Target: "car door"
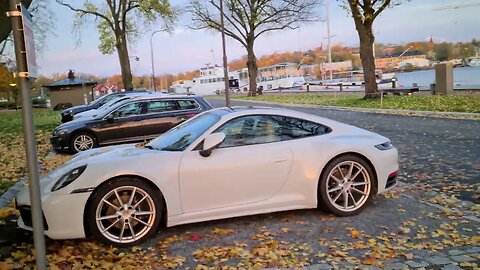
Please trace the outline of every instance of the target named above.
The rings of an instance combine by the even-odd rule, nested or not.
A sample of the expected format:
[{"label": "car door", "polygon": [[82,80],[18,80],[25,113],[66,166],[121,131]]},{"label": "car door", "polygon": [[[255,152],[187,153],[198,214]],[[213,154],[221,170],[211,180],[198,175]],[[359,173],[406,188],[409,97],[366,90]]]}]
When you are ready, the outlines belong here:
[{"label": "car door", "polygon": [[254,203],[267,199],[277,194],[284,184],[291,168],[293,156],[289,146],[289,142],[282,142],[271,118],[263,115],[245,116],[230,120],[214,132],[222,132],[226,134],[226,140],[208,157],[202,157],[198,151],[185,152],[180,165],[179,172],[180,190],[183,209],[185,213]]},{"label": "car door", "polygon": [[146,113],[142,121],[142,128],[144,136],[153,137],[163,133],[167,131],[178,124],[180,120],[178,119],[177,114],[179,108],[177,103],[175,100],[165,99],[161,99],[159,100],[151,100],[147,102],[146,107]]},{"label": "car door", "polygon": [[133,141],[142,137],[142,118],[145,111],[145,102],[138,101],[126,104],[120,107],[107,116],[105,120],[103,121],[101,126],[97,127],[98,130],[96,131],[101,142],[110,143],[128,141]]}]

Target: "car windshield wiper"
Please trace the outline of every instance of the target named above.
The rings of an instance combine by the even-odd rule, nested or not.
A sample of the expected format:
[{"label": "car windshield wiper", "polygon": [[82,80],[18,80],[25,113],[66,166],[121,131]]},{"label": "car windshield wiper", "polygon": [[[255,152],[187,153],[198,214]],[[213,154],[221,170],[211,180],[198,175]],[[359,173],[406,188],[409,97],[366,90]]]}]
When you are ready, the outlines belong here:
[{"label": "car windshield wiper", "polygon": [[144,149],[145,148],[153,150],[155,150],[157,149],[150,145],[144,145]]}]

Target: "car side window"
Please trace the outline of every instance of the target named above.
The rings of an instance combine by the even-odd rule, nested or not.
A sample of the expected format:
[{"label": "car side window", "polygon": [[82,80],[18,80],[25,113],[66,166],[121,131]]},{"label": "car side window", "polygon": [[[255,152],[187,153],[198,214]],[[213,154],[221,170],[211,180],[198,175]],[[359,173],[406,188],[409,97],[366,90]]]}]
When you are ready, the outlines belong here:
[{"label": "car side window", "polygon": [[198,103],[193,100],[179,100],[177,101],[181,110],[197,109],[199,107]]},{"label": "car side window", "polygon": [[138,115],[142,114],[142,103],[138,102],[136,103],[131,103],[121,107],[113,113],[114,118],[126,117],[131,116]]},{"label": "car side window", "polygon": [[167,112],[170,111],[177,110],[178,108],[174,100],[158,100],[156,101],[152,101],[148,102],[147,109],[147,113]]},{"label": "car side window", "polygon": [[228,122],[216,130],[215,132],[223,132],[226,136],[225,141],[218,147],[221,148],[231,147],[276,142],[281,141],[281,137],[279,134],[280,127],[270,116],[260,115],[253,115],[251,116],[246,116],[233,119]]},{"label": "car side window", "polygon": [[278,116],[272,116],[273,121],[277,123],[280,127],[278,135],[282,137],[282,141],[302,138],[319,135],[325,134],[330,132],[331,130],[329,127],[316,123],[305,120],[290,117]]}]

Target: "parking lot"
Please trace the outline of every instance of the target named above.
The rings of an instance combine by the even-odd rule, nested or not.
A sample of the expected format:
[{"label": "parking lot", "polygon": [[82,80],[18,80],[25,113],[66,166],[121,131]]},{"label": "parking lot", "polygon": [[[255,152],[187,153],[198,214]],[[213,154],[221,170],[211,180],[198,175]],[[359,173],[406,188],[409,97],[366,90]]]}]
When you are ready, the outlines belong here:
[{"label": "parking lot", "polygon": [[[117,250],[96,244],[94,239],[70,241],[48,241],[49,262],[57,265],[72,266],[78,264],[88,268],[96,268],[113,263],[134,269],[140,265],[154,269],[237,269],[301,267],[306,266],[310,269],[354,269],[406,269],[411,268],[442,269],[475,269],[480,261],[479,212],[478,204],[480,167],[478,163],[480,148],[476,143],[479,139],[480,122],[476,121],[377,114],[298,107],[294,109],[334,119],[364,128],[389,137],[401,154],[401,184],[392,192],[375,197],[360,215],[342,218],[335,217],[319,209],[291,211],[206,222],[161,229],[155,237],[142,245],[131,249]],[[17,251],[27,250],[32,247],[21,243],[30,236],[14,230],[11,225],[0,230],[19,237],[13,240],[21,247]],[[213,99],[208,101],[215,107],[223,106],[223,100]],[[30,265],[34,259],[26,257],[16,262]],[[259,105],[251,103],[234,101],[233,105]],[[4,243],[10,245],[11,237],[3,234]]]}]

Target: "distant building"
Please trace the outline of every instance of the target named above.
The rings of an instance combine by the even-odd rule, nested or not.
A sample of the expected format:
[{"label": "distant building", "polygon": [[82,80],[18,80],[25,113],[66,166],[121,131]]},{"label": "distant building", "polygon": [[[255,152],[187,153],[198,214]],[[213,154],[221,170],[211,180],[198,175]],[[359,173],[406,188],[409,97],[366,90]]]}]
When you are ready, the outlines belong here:
[{"label": "distant building", "polygon": [[50,94],[51,106],[55,107],[59,104],[70,104],[74,106],[79,105],[87,104],[93,100],[93,87],[98,83],[93,81],[76,78],[73,70],[70,70],[67,79],[56,81],[42,86],[49,90]]},{"label": "distant building", "polygon": [[411,51],[413,52],[408,52],[403,54],[401,53],[392,54],[381,56],[375,58],[375,65],[376,69],[393,69],[398,68],[400,62],[407,60],[416,58],[421,59],[426,59],[427,57],[428,56],[424,53],[419,51]]},{"label": "distant building", "polygon": [[112,93],[121,92],[121,91],[120,87],[116,84],[102,83],[101,84],[97,84],[93,89],[96,98],[97,97]]},{"label": "distant building", "polygon": [[332,70],[332,73],[352,70],[353,69],[353,65],[351,60],[346,60],[348,61],[334,62],[330,63],[332,64],[326,63],[311,65],[301,65],[299,68],[301,71],[304,77],[308,79],[316,79],[314,78],[319,77],[326,76],[324,75],[330,71],[328,70]]}]

